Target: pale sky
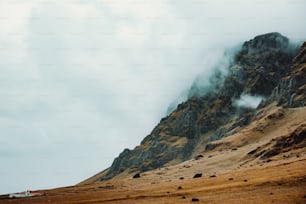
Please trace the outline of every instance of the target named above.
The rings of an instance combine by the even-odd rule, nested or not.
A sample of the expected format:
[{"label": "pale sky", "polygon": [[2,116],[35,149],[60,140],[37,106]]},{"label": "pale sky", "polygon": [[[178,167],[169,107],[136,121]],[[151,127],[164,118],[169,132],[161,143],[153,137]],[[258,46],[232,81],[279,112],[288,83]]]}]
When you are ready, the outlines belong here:
[{"label": "pale sky", "polygon": [[189,1],[159,0],[64,0],[60,1],[36,0],[0,0],[0,171],[0,194],[33,189],[51,188],[75,184],[110,166],[114,158],[125,148],[134,148],[148,134],[166,113],[168,107],[173,101],[180,102],[185,99],[184,94],[197,76],[201,75],[204,85],[214,69],[225,67],[224,50],[236,47],[259,34],[277,31],[295,41],[305,40],[306,35],[305,18],[306,1],[300,0],[255,1],[223,0],[193,0]]}]

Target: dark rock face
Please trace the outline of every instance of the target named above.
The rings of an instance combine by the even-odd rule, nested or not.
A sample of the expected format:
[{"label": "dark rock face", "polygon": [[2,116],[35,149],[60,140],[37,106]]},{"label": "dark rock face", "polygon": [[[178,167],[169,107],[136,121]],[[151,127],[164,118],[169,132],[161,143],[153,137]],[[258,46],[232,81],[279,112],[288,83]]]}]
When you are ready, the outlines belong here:
[{"label": "dark rock face", "polygon": [[[173,112],[163,119],[159,123],[147,137],[133,150],[125,150],[116,158],[106,174],[99,180],[107,180],[117,175],[126,170],[141,172],[161,167],[170,162],[180,162],[192,158],[199,141],[204,141],[202,151],[206,144],[206,151],[215,147],[207,143],[232,134],[235,129],[246,125],[250,123],[256,110],[252,109],[244,109],[235,105],[234,102],[243,94],[255,95],[267,98],[267,100],[260,105],[264,106],[276,100],[280,104],[286,104],[290,107],[305,106],[305,64],[301,67],[306,60],[305,53],[305,43],[301,54],[294,59],[294,65],[291,71],[292,60],[296,54],[297,50],[292,49],[287,38],[278,33],[270,33],[258,36],[251,40],[244,43],[240,52],[237,53],[233,62],[228,69],[229,73],[223,80],[217,72],[212,81],[216,82],[214,89],[208,91],[203,95],[197,95],[196,92],[191,92],[190,98],[185,102],[181,103]],[[289,74],[291,77],[284,78]]]},{"label": "dark rock face", "polygon": [[305,41],[300,50],[298,55],[294,58],[293,62],[293,66],[292,66],[290,71],[287,76],[282,79],[278,85],[273,91],[273,92],[269,98],[268,102],[277,101],[279,106],[280,105],[291,108],[306,106],[306,43]]},{"label": "dark rock face", "polygon": [[289,39],[276,32],[272,32],[272,33],[265,34],[257,36],[253,39],[244,43],[242,50],[242,53],[250,54],[263,53],[261,52],[271,51],[275,50],[284,49],[288,48],[289,44]]},{"label": "dark rock face", "polygon": [[[289,151],[292,149],[297,149],[306,147],[306,125],[304,124],[303,124],[299,126],[288,136],[283,136],[274,140],[270,141],[271,147],[270,149],[261,151],[260,148],[252,151],[255,156],[260,156],[261,159],[269,159],[266,161],[270,161],[272,157]],[[251,154],[250,152],[249,155]]]}]

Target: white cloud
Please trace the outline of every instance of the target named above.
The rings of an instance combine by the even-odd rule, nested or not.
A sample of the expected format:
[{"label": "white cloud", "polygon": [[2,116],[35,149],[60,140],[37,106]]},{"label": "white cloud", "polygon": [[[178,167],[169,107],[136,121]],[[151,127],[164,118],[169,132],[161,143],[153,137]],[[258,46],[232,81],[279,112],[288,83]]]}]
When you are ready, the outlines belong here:
[{"label": "white cloud", "polygon": [[242,94],[239,99],[237,99],[234,103],[237,107],[252,108],[254,109],[257,108],[260,103],[264,98],[260,96],[254,96],[247,94]]},{"label": "white cloud", "polygon": [[138,144],[152,129],[164,114],[169,104],[191,85],[196,76],[201,73],[203,81],[207,80],[214,68],[222,57],[224,49],[265,32],[278,31],[290,37],[300,39],[305,37],[306,31],[303,25],[305,3],[300,1],[269,1],[272,3],[237,1],[168,1],[157,0],[141,1],[137,0],[119,1],[82,1],[78,0],[56,1],[38,0],[26,1],[10,0],[0,2],[0,132],[0,161],[3,165],[0,175],[0,180],[6,184],[0,187],[0,193],[22,190],[29,188],[43,188],[74,184],[109,166],[114,158],[125,147],[131,148]]}]

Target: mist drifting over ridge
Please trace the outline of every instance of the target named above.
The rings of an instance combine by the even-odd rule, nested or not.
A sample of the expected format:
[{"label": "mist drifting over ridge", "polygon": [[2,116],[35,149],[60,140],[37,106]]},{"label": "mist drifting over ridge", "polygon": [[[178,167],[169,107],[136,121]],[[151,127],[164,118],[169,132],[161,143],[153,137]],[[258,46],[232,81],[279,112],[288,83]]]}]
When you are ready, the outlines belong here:
[{"label": "mist drifting over ridge", "polygon": [[[1,150],[0,163],[5,164],[1,170],[1,181],[7,185],[1,186],[0,193],[30,189],[52,187],[76,183],[103,168],[109,166],[112,160],[123,148],[135,146],[154,126],[165,113],[167,107],[185,90],[189,89],[197,76],[201,75],[201,82],[208,81],[227,48],[233,47],[258,34],[276,30],[293,39],[304,39],[306,31],[301,25],[305,15],[302,9],[305,3],[287,1],[264,3],[253,3],[225,1],[218,2],[196,1],[189,2],[179,1],[136,1],[114,2],[97,1],[89,2],[73,0],[62,2],[32,0],[27,2],[17,1],[2,1],[0,5],[0,62],[1,66],[0,87],[1,104],[0,108]],[[200,83],[200,88],[207,85]]]}]

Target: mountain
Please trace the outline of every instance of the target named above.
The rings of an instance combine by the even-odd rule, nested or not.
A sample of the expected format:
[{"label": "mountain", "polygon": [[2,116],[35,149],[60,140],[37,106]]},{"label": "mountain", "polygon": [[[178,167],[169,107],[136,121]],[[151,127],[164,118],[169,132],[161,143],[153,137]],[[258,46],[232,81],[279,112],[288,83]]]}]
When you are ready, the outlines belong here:
[{"label": "mountain", "polygon": [[195,82],[189,92],[189,99],[178,105],[176,109],[160,121],[150,134],[146,136],[139,146],[132,150],[125,149],[114,161],[111,167],[74,186],[38,191],[41,196],[36,197],[10,199],[8,194],[0,196],[0,204],[13,203],[27,203],[31,204],[42,203],[64,204],[101,203],[187,203],[191,202],[216,204],[223,203],[305,203],[306,199],[305,189],[306,183],[306,97],[306,42],[298,46],[290,42],[288,38],[278,33],[267,33],[245,42],[234,56],[225,75],[218,71],[211,78],[212,84],[204,90]]},{"label": "mountain", "polygon": [[[110,168],[83,182],[88,183],[107,180],[126,172],[131,173],[143,172],[179,163],[191,159],[205,150],[211,150],[215,148],[215,144],[212,142],[231,135],[238,132],[253,121],[258,119],[261,112],[264,108],[274,103],[280,106],[291,108],[305,106],[305,67],[301,65],[305,62],[305,43],[297,56],[298,48],[289,42],[289,39],[279,33],[274,32],[258,36],[244,43],[228,68],[228,73],[225,77],[219,72],[215,73],[211,80],[213,84],[204,94],[200,94],[196,85],[192,86],[189,93],[190,98],[186,101],[178,105],[176,109],[166,117],[162,119],[149,135],[145,137],[139,146],[132,150],[126,149],[116,158]],[[262,99],[258,107],[239,105],[238,101],[245,96],[252,100],[258,98]]]}]

